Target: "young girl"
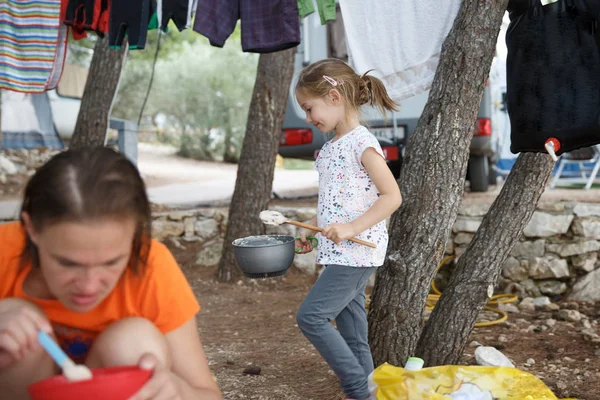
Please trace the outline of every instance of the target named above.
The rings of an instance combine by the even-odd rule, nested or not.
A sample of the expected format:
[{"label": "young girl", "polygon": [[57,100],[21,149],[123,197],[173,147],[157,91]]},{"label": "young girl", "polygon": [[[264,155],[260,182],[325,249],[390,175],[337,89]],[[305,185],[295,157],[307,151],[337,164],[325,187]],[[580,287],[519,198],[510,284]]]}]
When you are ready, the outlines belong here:
[{"label": "young girl", "polygon": [[27,399],[27,385],[61,372],[53,361],[37,343],[37,331],[43,330],[53,335],[72,359],[91,368],[136,364],[143,368],[153,370],[153,375],[133,398],[137,400],[184,399],[221,399],[221,394],[212,377],[200,340],[195,316],[199,309],[195,296],[172,255],[164,245],[152,239],[150,207],[144,184],[136,168],[126,158],[107,148],[69,150],[58,154],[36,172],[27,184],[19,222],[0,225],[0,374],[0,397],[8,399]]},{"label": "young girl", "polygon": [[[364,104],[374,105],[381,110],[395,110],[398,105],[390,99],[381,81],[366,74],[359,76],[344,62],[334,59],[326,59],[309,66],[300,73],[296,89],[297,100],[306,113],[306,120],[324,132],[335,131],[335,137],[324,145],[314,165],[319,173],[319,191],[317,215],[311,224],[324,228],[318,247],[317,263],[327,266],[301,305],[297,314],[298,325],[336,374],[346,395],[353,399],[364,400],[369,397],[368,378],[374,367],[368,341],[367,316],[365,308],[365,289],[368,279],[384,261],[388,240],[385,219],[401,205],[401,196],[399,187],[387,165],[381,148],[377,140],[359,121],[359,107]],[[316,233],[302,230],[297,245],[305,253],[313,250],[310,242],[306,241],[307,235]],[[366,247],[346,240],[353,237],[375,243],[377,248]],[[330,323],[334,319],[339,333]]]}]

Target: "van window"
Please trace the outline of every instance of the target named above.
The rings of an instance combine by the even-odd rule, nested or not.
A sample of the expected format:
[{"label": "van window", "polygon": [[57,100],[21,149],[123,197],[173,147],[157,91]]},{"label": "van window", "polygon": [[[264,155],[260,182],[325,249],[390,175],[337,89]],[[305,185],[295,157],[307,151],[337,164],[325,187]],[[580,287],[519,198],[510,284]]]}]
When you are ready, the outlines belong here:
[{"label": "van window", "polygon": [[343,20],[341,10],[339,4],[336,5],[336,19],[327,23],[328,56],[330,58],[336,58],[348,62],[348,53]]}]

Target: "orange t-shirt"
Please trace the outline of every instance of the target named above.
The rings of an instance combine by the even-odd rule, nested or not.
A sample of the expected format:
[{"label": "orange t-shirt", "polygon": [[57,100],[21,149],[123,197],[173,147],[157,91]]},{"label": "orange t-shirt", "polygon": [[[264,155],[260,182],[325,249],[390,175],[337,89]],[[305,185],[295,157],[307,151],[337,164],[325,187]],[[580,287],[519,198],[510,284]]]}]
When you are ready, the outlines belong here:
[{"label": "orange t-shirt", "polygon": [[78,313],[67,310],[58,300],[41,299],[28,296],[23,290],[23,284],[32,266],[20,267],[20,256],[24,248],[26,235],[19,221],[0,225],[0,299],[13,297],[25,299],[41,307],[52,324],[54,331],[61,346],[76,362],[83,362],[95,338],[112,323],[127,317],[142,317],[152,321],[161,332],[168,333],[191,319],[199,311],[200,307],[190,286],[170,251],[160,242],[152,240],[148,261],[142,274],[135,275],[128,267],[111,293],[94,309],[86,313]]}]

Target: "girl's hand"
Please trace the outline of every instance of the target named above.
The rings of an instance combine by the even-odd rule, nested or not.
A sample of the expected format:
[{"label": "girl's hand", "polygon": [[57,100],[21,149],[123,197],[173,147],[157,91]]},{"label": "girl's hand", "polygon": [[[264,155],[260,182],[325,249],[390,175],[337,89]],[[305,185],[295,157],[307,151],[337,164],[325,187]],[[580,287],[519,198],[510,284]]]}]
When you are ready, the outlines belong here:
[{"label": "girl's hand", "polygon": [[9,366],[25,357],[28,352],[38,349],[40,346],[37,340],[38,331],[42,330],[52,335],[52,329],[48,320],[23,301],[16,299],[6,299],[0,302],[0,369]]},{"label": "girl's hand", "polygon": [[352,238],[356,235],[355,229],[351,223],[344,224],[331,224],[326,227],[322,233],[326,237],[331,240],[338,245],[343,241]]},{"label": "girl's hand", "polygon": [[313,232],[308,232],[304,229],[299,229],[299,238],[296,238],[295,243],[296,254],[304,254],[313,251],[314,247],[312,241],[307,239],[308,234]]},{"label": "girl's hand", "polygon": [[174,379],[170,370],[161,364],[157,358],[152,354],[147,353],[142,356],[138,364],[140,368],[153,370],[152,376],[136,394],[129,399],[132,400],[182,400],[181,395],[179,393],[178,386]]}]

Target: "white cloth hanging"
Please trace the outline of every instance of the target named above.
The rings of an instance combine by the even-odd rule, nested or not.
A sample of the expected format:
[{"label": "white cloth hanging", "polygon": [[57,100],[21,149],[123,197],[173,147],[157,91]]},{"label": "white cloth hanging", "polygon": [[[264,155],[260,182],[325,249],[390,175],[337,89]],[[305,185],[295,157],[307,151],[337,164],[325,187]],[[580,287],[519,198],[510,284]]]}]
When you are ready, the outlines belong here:
[{"label": "white cloth hanging", "polygon": [[340,4],[346,32],[351,62],[357,73],[361,74],[375,68],[374,75],[382,78],[391,97],[396,101],[411,97],[430,89],[439,61],[442,44],[452,26],[462,0],[377,0],[377,6],[373,6],[372,2],[361,0],[340,0]]}]

